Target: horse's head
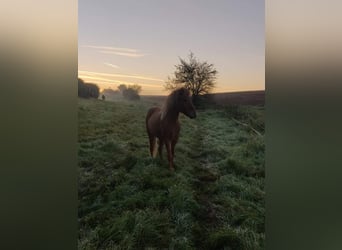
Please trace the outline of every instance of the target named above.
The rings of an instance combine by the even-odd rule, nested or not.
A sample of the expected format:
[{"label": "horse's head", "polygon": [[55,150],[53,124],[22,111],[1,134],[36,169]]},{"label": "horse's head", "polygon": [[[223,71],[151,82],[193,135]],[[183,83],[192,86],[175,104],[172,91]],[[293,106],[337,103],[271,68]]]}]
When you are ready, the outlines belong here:
[{"label": "horse's head", "polygon": [[176,89],[177,95],[177,104],[179,112],[183,113],[183,114],[192,119],[195,118],[196,118],[196,112],[194,106],[192,102],[192,98],[191,98],[189,90],[183,87],[177,90]]}]

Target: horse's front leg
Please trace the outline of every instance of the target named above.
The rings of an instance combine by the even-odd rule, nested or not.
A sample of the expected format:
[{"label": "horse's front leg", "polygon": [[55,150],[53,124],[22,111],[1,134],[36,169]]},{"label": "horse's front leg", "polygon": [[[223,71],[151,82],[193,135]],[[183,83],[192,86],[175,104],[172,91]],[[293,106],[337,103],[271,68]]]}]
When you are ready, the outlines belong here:
[{"label": "horse's front leg", "polygon": [[175,152],[174,154],[175,148],[175,146],[178,140],[178,137],[175,137],[172,141],[171,146],[171,150],[173,158],[175,154]]},{"label": "horse's front leg", "polygon": [[168,156],[169,166],[171,171],[175,170],[174,169],[173,157],[172,150],[172,144],[170,140],[166,141],[166,147]]}]

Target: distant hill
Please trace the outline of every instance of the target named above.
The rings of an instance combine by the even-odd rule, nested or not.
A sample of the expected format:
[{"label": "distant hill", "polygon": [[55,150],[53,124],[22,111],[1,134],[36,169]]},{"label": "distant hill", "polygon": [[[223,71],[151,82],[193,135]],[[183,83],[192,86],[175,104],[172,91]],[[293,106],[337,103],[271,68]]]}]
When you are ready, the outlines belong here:
[{"label": "distant hill", "polygon": [[[234,92],[220,93],[216,93],[204,95],[208,103],[219,105],[258,105],[263,106],[265,103],[265,92],[266,91],[263,90],[259,91],[252,91]],[[162,103],[165,100],[166,96],[152,96],[144,95],[146,96],[142,96],[142,98],[158,104]]]}]

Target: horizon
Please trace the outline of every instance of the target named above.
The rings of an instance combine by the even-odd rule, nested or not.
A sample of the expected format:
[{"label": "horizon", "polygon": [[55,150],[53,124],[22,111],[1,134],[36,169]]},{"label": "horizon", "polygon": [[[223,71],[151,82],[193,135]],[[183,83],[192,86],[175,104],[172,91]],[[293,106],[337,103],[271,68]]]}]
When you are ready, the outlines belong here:
[{"label": "horizon", "polygon": [[[254,90],[242,90],[226,92],[210,92],[206,94],[229,94],[238,93],[255,92],[265,92],[265,89],[259,89],[261,90],[255,89],[257,90],[253,89]],[[154,96],[156,97],[161,96],[166,97],[172,91],[169,91],[165,90],[166,93],[158,94],[140,94],[140,96]],[[106,89],[110,89],[115,91],[119,91],[118,89],[112,88],[106,88]],[[106,90],[104,89],[100,89],[100,93],[104,90]],[[86,83],[90,83],[92,82],[88,82]]]},{"label": "horizon", "polygon": [[169,2],[151,1],[149,5],[141,2],[127,1],[103,2],[83,1],[79,3],[79,49],[78,77],[87,82],[97,84],[101,90],[108,88],[116,89],[118,85],[124,84],[128,85],[135,84],[142,86],[141,95],[152,95],[161,96],[169,94],[163,89],[168,76],[172,76],[180,57],[186,61],[191,50],[198,60],[214,64],[218,72],[216,86],[211,93],[220,93],[265,90],[265,84],[264,1],[254,1],[250,3],[221,1],[217,1],[214,5],[208,1],[175,1]]}]

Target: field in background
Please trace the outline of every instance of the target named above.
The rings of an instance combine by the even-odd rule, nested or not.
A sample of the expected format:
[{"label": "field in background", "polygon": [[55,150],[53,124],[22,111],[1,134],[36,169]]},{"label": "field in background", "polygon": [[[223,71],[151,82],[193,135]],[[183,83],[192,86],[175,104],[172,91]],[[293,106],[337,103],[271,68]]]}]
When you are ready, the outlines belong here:
[{"label": "field in background", "polygon": [[[248,91],[240,92],[224,93],[220,93],[210,94],[204,95],[208,104],[214,104],[219,106],[234,105],[253,105],[264,106],[265,102],[265,91],[261,90],[263,91]],[[166,96],[143,96],[143,99],[153,102],[157,103],[161,103],[165,100]]]},{"label": "field in background", "polygon": [[79,99],[79,249],[230,249],[264,249],[265,203],[264,180],[265,176],[264,159],[264,106],[244,106],[230,105],[226,107],[205,109],[198,110],[197,118],[192,120],[180,115],[181,127],[180,139],[175,150],[176,172],[169,172],[164,148],[164,160],[150,158],[148,150],[148,140],[145,129],[145,114],[151,105],[161,103],[162,99],[153,99],[142,97],[142,101],[130,102],[119,98],[107,101]]}]

